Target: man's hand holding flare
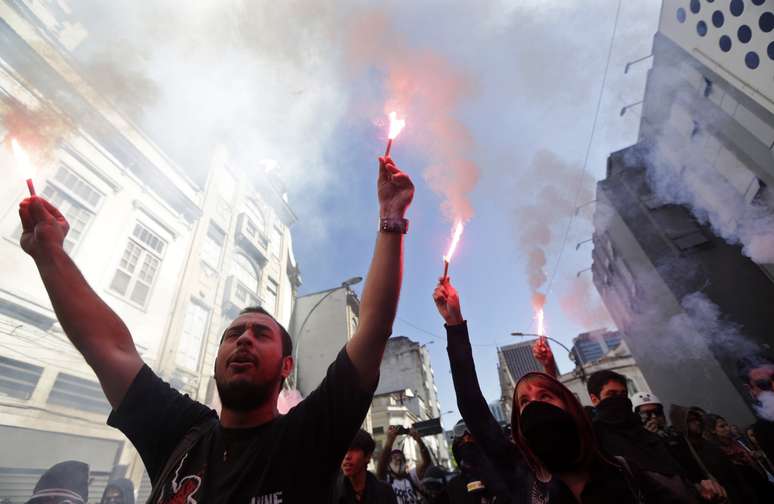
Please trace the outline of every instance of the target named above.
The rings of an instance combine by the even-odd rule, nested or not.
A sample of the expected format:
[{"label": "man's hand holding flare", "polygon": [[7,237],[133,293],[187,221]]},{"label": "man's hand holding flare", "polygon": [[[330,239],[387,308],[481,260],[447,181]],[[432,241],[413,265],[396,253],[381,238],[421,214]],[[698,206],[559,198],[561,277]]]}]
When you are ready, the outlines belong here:
[{"label": "man's hand holding flare", "polygon": [[555,361],[551,350],[544,336],[540,336],[534,343],[532,347],[532,351],[533,357],[545,368],[547,368]]},{"label": "man's hand holding flare", "polygon": [[20,240],[20,245],[24,251],[36,260],[56,249],[62,249],[65,238],[69,230],[69,224],[60,211],[47,201],[39,196],[33,196],[24,199],[20,204],[19,213],[22,225],[22,234]]}]

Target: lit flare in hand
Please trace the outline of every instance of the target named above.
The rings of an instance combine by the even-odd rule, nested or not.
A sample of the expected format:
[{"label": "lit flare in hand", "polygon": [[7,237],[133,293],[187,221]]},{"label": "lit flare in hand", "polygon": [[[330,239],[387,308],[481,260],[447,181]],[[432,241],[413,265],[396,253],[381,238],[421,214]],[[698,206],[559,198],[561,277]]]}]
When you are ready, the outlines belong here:
[{"label": "lit flare in hand", "polygon": [[457,221],[455,225],[453,230],[452,237],[449,247],[446,253],[443,257],[444,265],[444,270],[443,279],[445,280],[448,276],[448,268],[452,258],[456,250],[462,234],[464,229],[462,221]]},{"label": "lit flare in hand", "polygon": [[388,141],[385,153],[385,157],[389,156],[393,140],[398,136],[405,126],[406,122],[405,119],[397,119],[397,113],[394,111],[388,114],[390,122],[388,137]]},{"label": "lit flare in hand", "polygon": [[27,154],[15,138],[11,138],[11,147],[15,158],[25,176],[30,196],[35,196],[36,194],[32,180],[33,170],[30,160]]}]

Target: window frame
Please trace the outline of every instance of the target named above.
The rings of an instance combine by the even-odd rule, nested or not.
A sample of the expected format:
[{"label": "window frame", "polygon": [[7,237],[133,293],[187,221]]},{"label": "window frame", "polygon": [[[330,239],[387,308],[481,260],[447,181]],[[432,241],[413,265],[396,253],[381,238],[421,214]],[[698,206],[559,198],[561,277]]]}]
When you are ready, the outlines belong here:
[{"label": "window frame", "polygon": [[[147,225],[143,224],[140,220],[136,220],[131,233],[127,236],[126,245],[122,250],[116,265],[113,269],[113,273],[107,287],[107,290],[124,301],[143,310],[146,310],[155,289],[156,282],[160,274],[165,254],[169,243]],[[132,295],[140,278],[140,273],[145,263],[147,256],[150,256],[157,261],[157,266],[153,277],[147,291],[144,301],[140,303],[132,299]],[[158,239],[164,244],[163,250],[160,255],[157,251],[153,250],[151,245],[143,242],[135,234],[135,230],[139,225]],[[121,263],[131,242],[142,251],[137,259],[134,270],[130,272],[121,267]],[[124,293],[122,293],[112,286],[117,274],[119,271],[130,276]],[[147,285],[144,281],[140,282]]]}]

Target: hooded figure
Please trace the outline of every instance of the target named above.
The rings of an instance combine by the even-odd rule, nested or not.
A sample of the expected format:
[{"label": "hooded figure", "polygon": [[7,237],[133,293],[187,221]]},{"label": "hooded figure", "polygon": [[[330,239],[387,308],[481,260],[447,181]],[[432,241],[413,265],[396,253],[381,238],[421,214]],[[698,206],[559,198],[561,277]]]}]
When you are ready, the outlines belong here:
[{"label": "hooded figure", "polygon": [[103,494],[100,504],[134,504],[134,490],[133,483],[129,480],[125,478],[120,478],[109,482]]},{"label": "hooded figure", "polygon": [[56,464],[47,470],[41,477],[34,488],[33,494],[26,504],[53,503],[87,504],[88,497],[89,466],[85,463],[77,461],[64,461]]}]

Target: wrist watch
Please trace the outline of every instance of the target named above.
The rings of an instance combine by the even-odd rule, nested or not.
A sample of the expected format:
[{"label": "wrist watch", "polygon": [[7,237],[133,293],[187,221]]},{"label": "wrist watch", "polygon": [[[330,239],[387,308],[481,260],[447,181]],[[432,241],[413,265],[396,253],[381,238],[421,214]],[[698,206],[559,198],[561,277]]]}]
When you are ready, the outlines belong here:
[{"label": "wrist watch", "polygon": [[379,232],[406,234],[408,230],[409,222],[406,218],[392,218],[388,217],[386,218],[380,218],[379,225]]}]

